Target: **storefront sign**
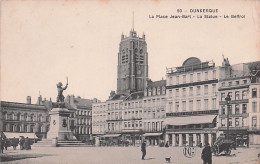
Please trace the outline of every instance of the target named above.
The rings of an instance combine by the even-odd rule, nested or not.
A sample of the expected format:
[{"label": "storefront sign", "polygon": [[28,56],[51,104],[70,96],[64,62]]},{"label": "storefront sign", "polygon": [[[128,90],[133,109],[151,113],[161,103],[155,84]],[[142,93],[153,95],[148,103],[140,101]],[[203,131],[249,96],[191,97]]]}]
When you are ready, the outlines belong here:
[{"label": "storefront sign", "polygon": [[188,158],[191,158],[195,156],[195,151],[196,153],[195,147],[184,147],[183,152],[184,156]]}]

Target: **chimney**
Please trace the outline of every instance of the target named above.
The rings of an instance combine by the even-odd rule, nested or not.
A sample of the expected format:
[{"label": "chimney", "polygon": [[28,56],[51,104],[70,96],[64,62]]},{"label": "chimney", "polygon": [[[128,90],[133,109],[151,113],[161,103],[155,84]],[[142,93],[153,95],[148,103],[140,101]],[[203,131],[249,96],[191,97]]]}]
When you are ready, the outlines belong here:
[{"label": "chimney", "polygon": [[97,98],[93,98],[93,103],[97,103]]},{"label": "chimney", "polygon": [[31,104],[31,96],[27,96],[27,104]]}]

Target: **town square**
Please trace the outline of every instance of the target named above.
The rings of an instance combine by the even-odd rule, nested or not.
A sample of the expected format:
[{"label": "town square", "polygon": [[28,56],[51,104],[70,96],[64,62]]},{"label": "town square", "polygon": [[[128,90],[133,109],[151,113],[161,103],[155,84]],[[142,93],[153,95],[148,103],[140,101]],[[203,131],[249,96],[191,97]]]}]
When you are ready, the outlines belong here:
[{"label": "town square", "polygon": [[[222,1],[234,6],[230,8],[220,3],[211,4],[200,1],[200,8],[194,1],[146,1],[121,2],[117,1],[36,1],[32,0],[22,1],[14,1],[2,0],[1,5],[1,79],[0,124],[1,146],[0,161],[4,163],[85,163],[93,164],[106,163],[141,163],[153,164],[162,163],[202,163],[206,164],[231,163],[260,163],[260,77],[259,36],[260,20],[257,8],[260,4],[258,1]],[[206,16],[207,12],[215,12],[214,20]],[[226,15],[244,15],[235,19],[227,18]],[[167,19],[169,14],[175,15],[176,19]]]}]

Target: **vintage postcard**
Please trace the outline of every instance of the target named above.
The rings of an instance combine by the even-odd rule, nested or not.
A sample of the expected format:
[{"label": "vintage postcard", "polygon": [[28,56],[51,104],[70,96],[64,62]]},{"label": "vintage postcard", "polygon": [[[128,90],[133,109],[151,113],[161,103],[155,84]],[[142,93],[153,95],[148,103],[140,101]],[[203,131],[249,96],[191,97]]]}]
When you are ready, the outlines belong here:
[{"label": "vintage postcard", "polygon": [[212,0],[208,1],[198,0],[135,0],[131,1],[105,0],[1,0],[0,27],[0,46],[1,66],[0,119],[1,141],[0,162],[7,163],[84,163],[90,164],[111,163],[125,164],[140,163],[154,164],[163,163],[210,163],[255,163],[259,163],[260,153],[260,10],[260,0]]}]

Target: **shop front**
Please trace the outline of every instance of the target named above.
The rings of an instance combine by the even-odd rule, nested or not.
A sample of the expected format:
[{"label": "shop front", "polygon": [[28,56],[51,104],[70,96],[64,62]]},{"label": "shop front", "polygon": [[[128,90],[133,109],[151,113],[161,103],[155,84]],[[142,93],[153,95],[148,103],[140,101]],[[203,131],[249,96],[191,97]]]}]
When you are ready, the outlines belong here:
[{"label": "shop front", "polygon": [[162,133],[147,133],[143,134],[144,137],[147,142],[148,145],[156,146],[161,144],[163,140],[163,136]]}]

